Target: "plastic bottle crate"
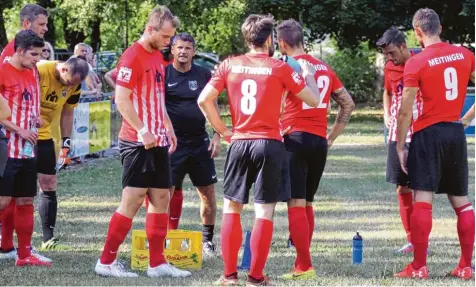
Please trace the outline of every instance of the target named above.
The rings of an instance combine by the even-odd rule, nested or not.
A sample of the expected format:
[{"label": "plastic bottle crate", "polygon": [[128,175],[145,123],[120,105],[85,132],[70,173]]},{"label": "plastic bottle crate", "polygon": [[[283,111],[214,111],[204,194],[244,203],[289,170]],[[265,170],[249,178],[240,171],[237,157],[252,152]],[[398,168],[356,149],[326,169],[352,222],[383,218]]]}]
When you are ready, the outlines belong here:
[{"label": "plastic bottle crate", "polygon": [[[164,255],[166,261],[178,268],[185,269],[202,269],[202,233],[197,231],[175,230],[169,230],[167,233],[165,242]],[[149,264],[149,252],[147,238],[145,230],[132,230],[131,268],[134,270],[146,270]]]}]

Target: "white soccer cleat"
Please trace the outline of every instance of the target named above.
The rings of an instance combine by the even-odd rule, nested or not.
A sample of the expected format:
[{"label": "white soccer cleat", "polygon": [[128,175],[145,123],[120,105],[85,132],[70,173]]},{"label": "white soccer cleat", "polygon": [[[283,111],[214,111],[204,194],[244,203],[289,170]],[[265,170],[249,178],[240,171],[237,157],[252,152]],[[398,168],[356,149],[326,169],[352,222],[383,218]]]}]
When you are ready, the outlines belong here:
[{"label": "white soccer cleat", "polygon": [[0,260],[16,260],[17,256],[17,252],[16,248],[15,248],[8,252],[6,252],[0,251]]},{"label": "white soccer cleat", "polygon": [[147,274],[148,276],[153,278],[158,277],[165,277],[182,278],[186,277],[191,276],[191,272],[183,270],[181,270],[168,263],[165,263],[153,268],[149,266],[147,270]]},{"label": "white soccer cleat", "polygon": [[102,264],[99,259],[95,267],[95,272],[99,275],[109,277],[113,277],[120,278],[127,277],[132,278],[139,277],[138,274],[131,272],[127,272],[122,264],[120,263],[116,260],[114,260],[114,262],[109,265],[103,264]]},{"label": "white soccer cleat", "polygon": [[38,258],[41,261],[47,262],[51,263],[52,261],[51,259],[40,254],[36,249],[32,248],[31,249],[31,254]]}]

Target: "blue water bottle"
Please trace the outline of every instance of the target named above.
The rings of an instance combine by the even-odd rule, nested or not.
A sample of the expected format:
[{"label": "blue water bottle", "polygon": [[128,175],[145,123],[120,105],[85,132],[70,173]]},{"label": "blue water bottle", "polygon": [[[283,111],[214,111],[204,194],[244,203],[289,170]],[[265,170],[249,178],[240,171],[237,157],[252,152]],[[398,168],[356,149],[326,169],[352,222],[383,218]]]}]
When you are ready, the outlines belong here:
[{"label": "blue water bottle", "polygon": [[358,231],[354,237],[353,236],[352,253],[352,263],[355,264],[362,264],[363,258],[363,239],[359,234],[359,232]]}]

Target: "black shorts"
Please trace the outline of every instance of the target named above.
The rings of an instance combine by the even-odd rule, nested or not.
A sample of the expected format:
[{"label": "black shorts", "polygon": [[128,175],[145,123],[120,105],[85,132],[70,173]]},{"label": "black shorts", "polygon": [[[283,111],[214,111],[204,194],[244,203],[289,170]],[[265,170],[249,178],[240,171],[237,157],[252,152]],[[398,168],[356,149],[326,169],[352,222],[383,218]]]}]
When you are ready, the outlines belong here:
[{"label": "black shorts", "polygon": [[442,122],[427,127],[415,133],[412,137],[407,163],[409,175],[409,187],[414,190],[431,191],[438,193],[444,193],[455,196],[466,196],[468,193],[468,165],[466,137],[461,123],[456,123]]},{"label": "black shorts", "polygon": [[[396,148],[397,142],[391,140],[387,146],[387,157],[386,176],[386,180],[388,183],[395,184],[398,186],[408,186],[408,175],[402,171],[398,154]],[[406,143],[405,145],[407,149],[410,145]]]},{"label": "black shorts", "polygon": [[289,161],[289,169],[291,193],[291,199],[306,199],[307,202],[313,202],[315,194],[316,193],[326,164],[328,148],[328,143],[326,138],[316,135],[304,132],[295,132],[284,136],[284,141],[286,149],[290,154]]},{"label": "black shorts", "polygon": [[2,178],[0,180],[0,196],[15,197],[15,198],[22,197],[33,197],[37,195],[37,165],[36,158],[19,159],[13,158],[8,158],[5,171]]},{"label": "black shorts", "polygon": [[47,140],[37,140],[37,157],[38,173],[49,175],[56,175],[56,160],[55,145],[53,139],[49,139]]},{"label": "black shorts", "polygon": [[170,155],[171,168],[172,172],[172,184],[177,189],[182,189],[182,185],[185,175],[188,174],[194,186],[207,186],[217,182],[217,178],[214,161],[211,157],[211,153],[208,149],[210,142],[209,138],[207,137],[192,141],[179,141],[175,152]]},{"label": "black shorts", "polygon": [[168,189],[171,188],[171,174],[170,161],[168,151],[168,147],[157,147],[147,150],[142,146],[137,143],[119,140],[119,145],[121,160],[123,167],[122,182],[123,188],[127,187],[146,188]]},{"label": "black shorts", "polygon": [[6,165],[8,160],[8,140],[3,138],[0,138],[0,178],[2,177],[5,170]]},{"label": "black shorts", "polygon": [[244,204],[248,203],[250,189],[254,182],[254,202],[262,204],[265,203],[274,203],[278,201],[281,182],[282,167],[284,162],[283,159],[285,152],[284,144],[278,140],[259,139],[254,140],[239,140],[233,141],[228,151],[225,164],[224,185],[224,197],[232,201]]}]

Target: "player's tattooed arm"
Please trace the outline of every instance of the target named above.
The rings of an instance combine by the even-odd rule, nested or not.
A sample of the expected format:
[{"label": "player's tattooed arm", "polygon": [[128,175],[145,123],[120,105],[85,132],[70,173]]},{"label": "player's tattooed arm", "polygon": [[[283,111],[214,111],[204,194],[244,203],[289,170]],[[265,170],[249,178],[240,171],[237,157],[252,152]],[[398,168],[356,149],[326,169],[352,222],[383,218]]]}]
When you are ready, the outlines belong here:
[{"label": "player's tattooed arm", "polygon": [[341,89],[335,91],[331,93],[331,96],[334,101],[338,104],[340,108],[336,119],[336,123],[347,123],[349,120],[353,110],[354,110],[355,106],[354,102],[351,96],[345,88],[341,88]]},{"label": "player's tattooed arm", "polygon": [[355,105],[351,96],[345,88],[341,88],[332,92],[331,97],[338,103],[339,107],[339,111],[334,124],[330,132],[327,136],[328,144],[329,149],[337,137],[343,132],[346,125],[349,120],[352,113],[355,107]]}]

